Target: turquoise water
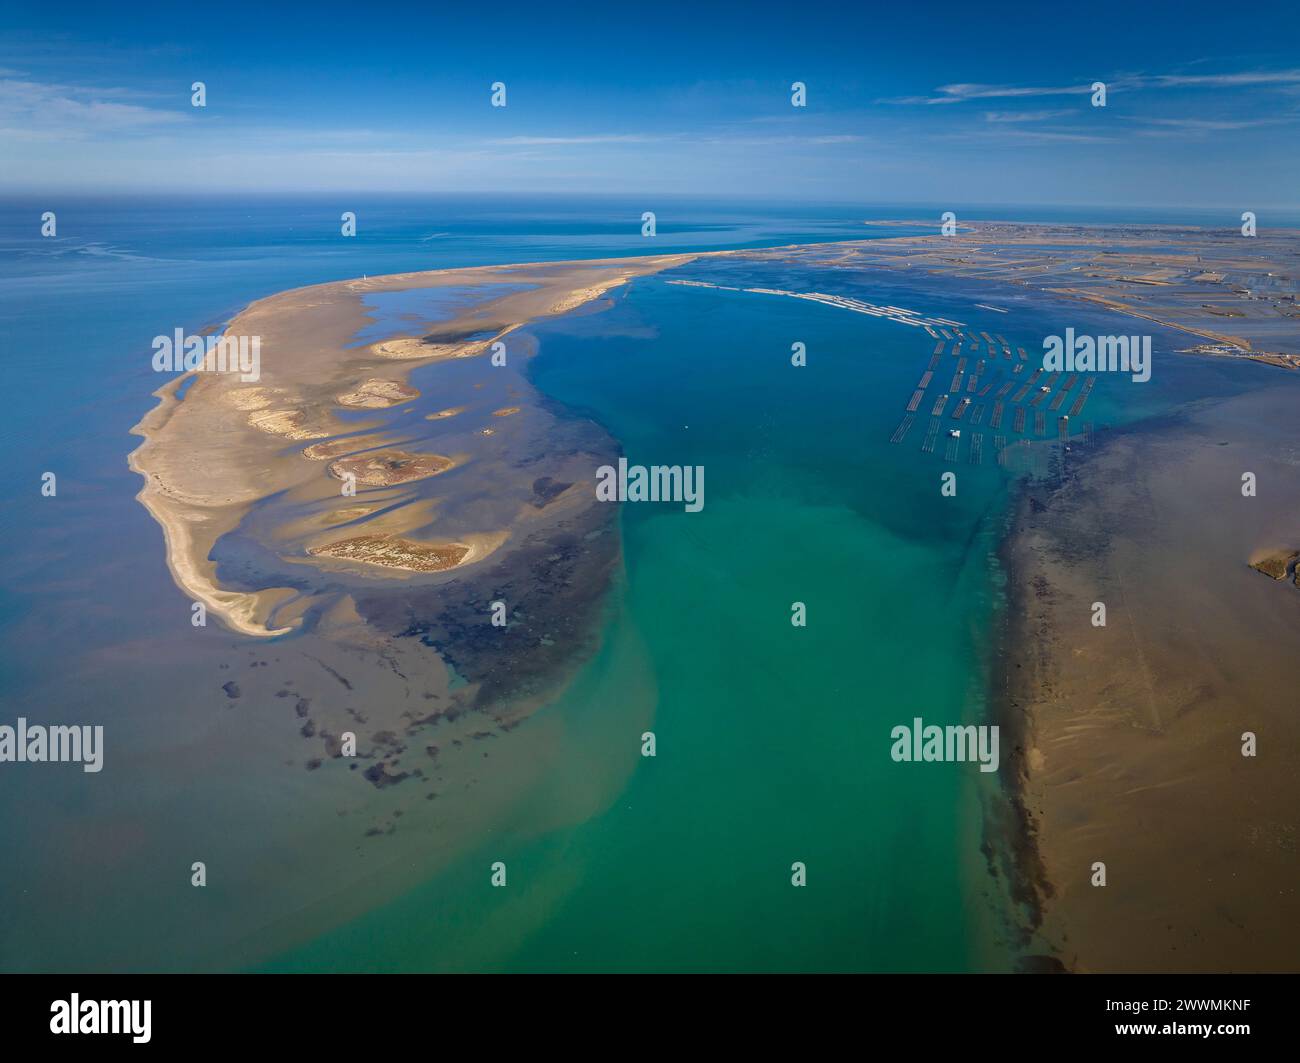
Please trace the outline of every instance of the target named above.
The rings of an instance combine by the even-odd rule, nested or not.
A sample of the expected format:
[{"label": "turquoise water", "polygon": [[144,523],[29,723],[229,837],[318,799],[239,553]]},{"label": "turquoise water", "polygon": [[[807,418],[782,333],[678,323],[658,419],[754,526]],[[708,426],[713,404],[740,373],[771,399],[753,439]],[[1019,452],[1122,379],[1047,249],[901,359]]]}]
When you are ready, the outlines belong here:
[{"label": "turquoise water", "polygon": [[[896,764],[888,758],[888,728],[918,713],[939,723],[961,720],[979,665],[968,614],[986,615],[981,557],[969,566],[966,544],[996,483],[990,475],[954,500],[940,500],[936,470],[900,469],[898,450],[864,430],[897,403],[899,379],[933,346],[924,334],[854,315],[759,303],[742,295],[691,292],[652,281],[639,286],[615,315],[656,322],[659,336],[638,346],[587,338],[544,348],[535,376],[543,389],[576,406],[598,410],[632,461],[701,464],[706,470],[707,502],[699,515],[648,505],[623,507],[630,608],[649,647],[659,685],[657,758],[643,762],[625,798],[574,843],[603,855],[563,909],[515,957],[528,970],[567,964],[620,969],[964,969],[975,956],[962,879],[970,841],[962,814],[963,774]],[[797,339],[808,346],[809,366],[791,366],[788,345]],[[805,862],[809,886],[791,887],[791,862]],[[808,627],[791,626],[791,603],[806,604]]]},{"label": "turquoise water", "polygon": [[[578,808],[592,776],[613,777],[596,808],[539,833],[522,810],[504,817],[484,844],[412,890],[259,965],[262,969],[683,970],[962,970],[1010,963],[979,852],[981,780],[973,765],[892,763],[889,729],[916,716],[936,724],[984,720],[988,648],[997,631],[998,575],[993,558],[1010,488],[988,454],[979,468],[920,453],[927,409],[900,447],[886,442],[935,344],[922,331],[804,301],[676,286],[657,276],[633,283],[611,309],[541,326],[531,376],[544,394],[607,427],[631,462],[704,466],[706,507],[693,515],[672,504],[623,506],[624,572],[611,594],[601,650],[539,722],[562,730],[566,743],[534,805]],[[2,431],[23,489],[0,525],[9,578],[0,601],[0,715],[91,708],[114,716],[118,741],[159,756],[198,740],[212,724],[155,701],[128,675],[162,666],[182,640],[185,602],[165,572],[160,532],[133,498],[140,482],[125,466],[130,427],[151,404],[150,337],[221,321],[245,302],[276,290],[340,277],[467,264],[644,253],[644,242],[620,229],[621,213],[571,205],[489,214],[448,204],[390,206],[366,243],[303,234],[329,224],[334,206],[219,205],[143,215],[119,204],[60,215],[67,243],[51,249],[23,234],[22,211],[5,210],[0,302],[12,392],[23,396]],[[66,846],[87,845],[105,796],[81,775],[0,769],[0,845],[30,857],[0,869],[0,966],[24,969],[46,962],[25,943],[40,939],[69,966],[100,966],[146,939],[181,968],[214,962],[203,934],[153,937],[204,916],[178,908],[144,920],[125,901],[146,864],[154,874],[163,809],[181,800],[203,810],[205,829],[258,843],[257,822],[235,816],[251,767],[217,761],[195,776],[142,756],[142,773],[104,772],[115,807],[130,809],[129,825],[111,836],[114,860],[70,871]],[[714,263],[684,268],[678,276],[847,294],[962,320],[1031,349],[1060,319],[1037,307],[1005,317],[974,310],[993,290]],[[852,212],[724,218],[696,205],[677,234],[662,222],[656,251],[862,236]],[[1165,358],[1145,391],[1099,383],[1087,413],[1099,424],[1160,412],[1196,394],[1239,387],[1241,368]],[[617,707],[644,698],[659,755],[639,758],[640,732]],[[39,473],[59,469],[58,505],[38,497]],[[488,889],[488,865],[501,859],[512,869],[507,890]],[[957,497],[940,496],[941,472],[958,473]],[[805,343],[808,366],[790,366],[790,343]],[[791,603],[806,603],[808,627],[790,625]],[[807,887],[790,885],[794,862],[806,864]]]},{"label": "turquoise water", "polygon": [[[404,970],[987,970],[1011,966],[1002,899],[980,863],[982,780],[971,765],[898,765],[889,758],[889,729],[920,715],[927,723],[985,722],[988,653],[998,629],[999,577],[994,557],[1012,479],[989,458],[978,468],[919,451],[924,416],[901,447],[886,442],[935,343],[924,332],[795,300],[674,286],[661,277],[640,280],[614,310],[536,329],[542,345],[531,375],[542,391],[607,426],[631,462],[703,465],[707,505],[696,515],[667,504],[622,507],[627,583],[596,674],[644,666],[626,642],[644,648],[655,683],[656,757],[641,759],[628,786],[604,813],[571,830],[508,845],[502,837],[410,896],[275,962],[272,970],[372,968],[376,950]],[[838,280],[846,293],[972,321],[980,294]],[[1095,390],[1086,419],[1118,422],[1127,403],[1143,414],[1169,408],[1183,370],[1169,360],[1167,386],[1149,399],[1104,380]],[[989,313],[975,324],[1027,346],[1053,319],[1030,311],[999,322]],[[601,711],[580,686],[550,709],[576,729],[593,726]],[[497,859],[521,871],[507,901],[485,888],[486,868]],[[746,267],[710,265],[681,275],[737,273],[754,282]],[[788,349],[796,339],[807,345],[809,365],[791,367]],[[958,473],[957,497],[940,495],[940,473]],[[807,865],[808,887],[790,885],[795,860]],[[807,628],[789,623],[795,601],[808,607]]]},{"label": "turquoise water", "polygon": [[[543,330],[533,378],[545,392],[576,409],[597,411],[632,461],[704,465],[707,504],[695,515],[676,506],[628,505],[623,508],[627,580],[623,618],[645,645],[656,687],[656,758],[643,758],[629,786],[606,813],[561,836],[491,852],[530,877],[562,863],[576,880],[561,900],[539,888],[534,904],[546,907],[535,934],[515,948],[475,953],[474,944],[400,937],[399,956],[412,968],[470,965],[525,970],[965,969],[973,959],[962,877],[973,848],[963,819],[961,771],[895,765],[888,756],[888,728],[919,713],[940,723],[960,720],[979,670],[976,616],[987,616],[982,553],[970,540],[1000,479],[989,470],[961,501],[939,499],[937,478],[899,469],[898,450],[863,431],[878,409],[897,407],[900,388],[878,387],[863,360],[866,351],[901,379],[934,346],[922,332],[796,303],[685,289],[653,280],[639,283],[615,310]],[[452,881],[477,897],[487,854],[473,854],[461,871],[287,961],[294,968],[361,962],[384,927],[409,927],[423,912],[444,906]],[[791,367],[785,335],[800,337],[813,355],[809,368]],[[576,693],[547,712],[599,713]],[[802,630],[789,622],[793,601],[805,602],[810,620]],[[791,887],[791,863],[807,865],[809,887]],[[913,521],[933,534],[902,534],[888,525]],[[654,338],[628,339],[653,321]]]}]

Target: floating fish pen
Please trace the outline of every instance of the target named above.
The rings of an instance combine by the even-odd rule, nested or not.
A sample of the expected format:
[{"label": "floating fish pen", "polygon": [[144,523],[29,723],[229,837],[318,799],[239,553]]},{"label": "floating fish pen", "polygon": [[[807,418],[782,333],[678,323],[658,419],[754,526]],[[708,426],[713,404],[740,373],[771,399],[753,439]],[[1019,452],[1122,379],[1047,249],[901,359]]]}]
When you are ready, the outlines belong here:
[{"label": "floating fish pen", "polygon": [[995,428],[1000,428],[1004,411],[1004,403],[999,399],[994,405],[990,421],[990,427]]},{"label": "floating fish pen", "polygon": [[995,334],[995,338],[997,343],[1004,348],[1009,348],[1008,341],[1000,334]]},{"label": "floating fish pen", "polygon": [[1045,412],[1041,410],[1035,411],[1035,434],[1041,438],[1046,435],[1046,425]]},{"label": "floating fish pen", "polygon": [[996,398],[1001,399],[1005,398],[1015,385],[1015,381],[1007,381],[999,390],[997,393]]},{"label": "floating fish pen", "polygon": [[1032,381],[1023,385],[1010,400],[1014,403],[1021,403],[1027,395],[1032,385]]},{"label": "floating fish pen", "polygon": [[1047,396],[1048,392],[1043,391],[1041,387],[1040,387],[1028,404],[1030,408],[1036,408],[1043,400]]},{"label": "floating fish pen", "polygon": [[973,374],[968,377],[966,390],[969,394],[975,392],[979,382],[979,378],[977,374]]},{"label": "floating fish pen", "polygon": [[897,444],[901,443],[912,425],[914,421],[914,416],[909,413],[902,420],[894,432],[890,439],[890,444]]},{"label": "floating fish pen", "polygon": [[1026,415],[1026,409],[1023,407],[1018,407],[1015,412],[1015,416],[1012,430],[1018,433],[1023,433],[1025,425]]},{"label": "floating fish pen", "polygon": [[936,417],[942,416],[943,411],[947,403],[949,396],[944,394],[936,400],[932,409],[932,415]]},{"label": "floating fish pen", "polygon": [[940,361],[940,356],[936,355],[931,358],[927,368],[932,371],[937,368]]},{"label": "floating fish pen", "polygon": [[955,373],[950,385],[949,393],[956,393],[960,391],[962,386],[963,375],[961,371]]},{"label": "floating fish pen", "polygon": [[913,394],[906,408],[908,413],[914,413],[918,408],[924,396],[924,389],[917,389]]},{"label": "floating fish pen", "polygon": [[1028,361],[1028,355],[1023,347],[1019,347],[1017,350],[1019,357],[1021,361]]},{"label": "floating fish pen", "polygon": [[969,456],[969,464],[974,465],[978,465],[982,464],[982,445],[983,437],[982,433],[974,433],[971,437],[971,444]]},{"label": "floating fish pen", "polygon": [[971,399],[963,397],[956,406],[951,416],[955,420],[961,420],[967,409],[971,403]]},{"label": "floating fish pen", "polygon": [[1095,383],[1095,378],[1088,378],[1084,383],[1080,392],[1076,397],[1069,414],[1070,417],[1077,417],[1083,409],[1087,399],[1090,394]]},{"label": "floating fish pen", "polygon": [[942,355],[945,347],[945,343],[941,339],[936,345],[934,351],[934,355]]},{"label": "floating fish pen", "polygon": [[1004,456],[1006,448],[1006,436],[995,435],[993,441],[997,462],[1000,466],[1004,464]]},{"label": "floating fish pen", "polygon": [[973,425],[979,425],[982,420],[985,408],[985,404],[976,404],[972,410],[969,423]]},{"label": "floating fish pen", "polygon": [[949,462],[956,462],[961,441],[959,437],[949,437],[945,456],[945,460]]},{"label": "floating fish pen", "polygon": [[928,387],[933,378],[933,371],[929,370],[924,372],[917,385],[918,389],[923,390]]},{"label": "floating fish pen", "polygon": [[933,417],[931,421],[921,448],[923,452],[930,453],[934,452],[935,446],[940,429],[941,423],[939,417]]},{"label": "floating fish pen", "polygon": [[1062,416],[1058,418],[1058,436],[1061,442],[1068,442],[1069,438],[1069,420],[1068,416]]},{"label": "floating fish pen", "polygon": [[995,379],[985,383],[978,393],[980,398],[986,396],[992,389],[996,381],[996,373],[995,375]]},{"label": "floating fish pen", "polygon": [[1069,393],[1074,386],[1078,379],[1078,374],[1072,372],[1066,378],[1060,390],[1055,397],[1049,408],[1053,411],[1059,410],[1063,404],[1065,400],[1069,397]]},{"label": "floating fish pen", "polygon": [[964,372],[968,363],[968,359],[963,357],[959,361],[957,367],[957,372]]}]

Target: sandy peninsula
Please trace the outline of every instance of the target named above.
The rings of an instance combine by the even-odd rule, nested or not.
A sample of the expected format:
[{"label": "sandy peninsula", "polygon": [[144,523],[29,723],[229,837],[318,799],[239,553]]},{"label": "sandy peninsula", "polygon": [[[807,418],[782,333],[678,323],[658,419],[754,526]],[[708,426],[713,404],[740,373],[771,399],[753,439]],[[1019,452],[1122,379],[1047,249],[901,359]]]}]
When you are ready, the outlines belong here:
[{"label": "sandy peninsula", "polygon": [[[433,271],[344,281],[288,291],[254,302],[228,324],[227,335],[261,336],[261,379],[249,384],[232,374],[197,372],[170,381],[155,393],[158,403],[133,430],[145,440],[129,459],[146,483],[138,497],[163,528],[168,566],[183,591],[234,630],[247,635],[276,636],[294,629],[297,619],[281,624],[273,618],[278,607],[311,591],[290,574],[306,565],[350,562],[355,575],[381,567],[435,573],[476,563],[509,541],[520,520],[539,520],[525,484],[511,513],[475,500],[505,476],[509,463],[524,459],[532,437],[517,433],[508,441],[481,422],[467,433],[454,429],[466,416],[471,400],[490,372],[514,380],[529,345],[515,342],[518,329],[593,303],[630,280],[688,262],[692,256],[668,256]],[[366,296],[439,288],[474,289],[480,296],[449,317],[365,344],[355,338],[372,319]],[[449,376],[442,409],[424,416],[432,433],[445,423],[449,445],[416,434],[400,417],[422,394],[407,378],[423,366],[469,361],[480,367],[473,385],[460,373]],[[240,586],[221,580],[215,551],[224,537],[238,530],[271,546],[286,562],[254,575],[242,564]],[[410,503],[430,498],[413,492],[432,478],[444,484],[432,509]],[[351,513],[346,535],[320,531],[330,514]],[[498,421],[522,408],[495,402],[481,419]],[[484,354],[505,349],[506,367],[494,366]],[[374,495],[341,496],[341,481]],[[548,480],[561,483],[567,475],[558,460]],[[473,466],[474,476],[453,478],[450,470]],[[273,520],[270,509],[293,507]],[[526,432],[545,430],[535,418]]]}]

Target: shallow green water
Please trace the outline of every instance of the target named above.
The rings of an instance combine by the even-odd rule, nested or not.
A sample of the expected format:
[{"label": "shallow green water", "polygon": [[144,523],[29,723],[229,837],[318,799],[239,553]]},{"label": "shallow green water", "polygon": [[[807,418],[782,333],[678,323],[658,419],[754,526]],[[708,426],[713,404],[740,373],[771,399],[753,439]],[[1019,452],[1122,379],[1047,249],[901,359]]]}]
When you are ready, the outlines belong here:
[{"label": "shallow green water", "polygon": [[[574,409],[593,412],[621,443],[630,462],[705,466],[705,507],[697,514],[670,503],[622,506],[627,583],[618,589],[603,653],[552,713],[563,713],[570,732],[598,734],[606,699],[645,684],[647,659],[657,694],[655,758],[641,758],[627,787],[607,810],[577,827],[524,843],[500,837],[413,894],[274,963],[274,968],[375,967],[536,970],[957,970],[1000,962],[981,949],[985,920],[970,877],[979,873],[974,764],[894,764],[889,729],[916,716],[944,725],[983,712],[982,653],[994,629],[990,556],[1005,480],[995,468],[960,465],[957,498],[940,496],[941,456],[920,454],[925,416],[900,448],[886,442],[935,343],[923,331],[798,301],[675,287],[658,280],[639,283],[618,308],[544,329],[532,375],[543,391]],[[640,745],[638,733],[613,733],[583,745],[555,772],[578,778],[611,751],[600,743]],[[497,859],[511,868],[507,889],[490,889],[488,866]],[[809,366],[791,367],[788,350],[795,339],[807,344]],[[793,602],[807,605],[807,628],[790,624]],[[790,884],[795,861],[807,865],[807,887]]]}]

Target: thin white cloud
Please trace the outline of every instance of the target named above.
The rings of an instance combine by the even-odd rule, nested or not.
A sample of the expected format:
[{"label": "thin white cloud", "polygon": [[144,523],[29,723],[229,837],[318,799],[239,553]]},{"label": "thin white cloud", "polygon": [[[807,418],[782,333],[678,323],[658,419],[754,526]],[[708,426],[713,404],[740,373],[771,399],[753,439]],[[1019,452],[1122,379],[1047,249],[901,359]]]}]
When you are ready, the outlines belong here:
[{"label": "thin white cloud", "polygon": [[639,134],[616,135],[518,136],[489,140],[484,143],[497,146],[580,146],[627,143],[678,143],[682,144],[701,143],[716,145],[751,146],[778,145],[826,145],[863,142],[866,138],[858,134],[829,133],[800,135],[796,134],[759,136],[735,135],[723,133],[717,134],[678,133],[657,135]]},{"label": "thin white cloud", "polygon": [[1004,127],[994,126],[980,127],[972,131],[954,134],[954,139],[958,139],[1055,143],[1113,143],[1113,137],[1092,134],[1038,129],[1025,129],[1013,125]]},{"label": "thin white cloud", "polygon": [[971,83],[958,83],[938,87],[935,91],[936,95],[898,97],[880,101],[888,103],[933,105],[952,104],[981,99],[1017,98],[1085,94],[1092,92],[1091,85],[1053,86],[1017,86]]},{"label": "thin white cloud", "polygon": [[1215,133],[1223,133],[1289,123],[1295,121],[1298,116],[1289,114],[1265,119],[1215,119],[1150,117],[1129,115],[1123,116],[1143,127],[1136,130],[1137,135],[1151,137],[1203,136]]},{"label": "thin white cloud", "polygon": [[1020,111],[1008,111],[988,112],[984,114],[985,121],[992,123],[1021,123],[1045,121],[1074,114],[1076,112],[1060,109],[1054,110]]},{"label": "thin white cloud", "polygon": [[127,90],[86,88],[11,78],[0,78],[0,127],[7,135],[31,139],[46,139],[50,137],[80,138],[150,130],[184,121],[186,117],[182,112],[120,102],[111,97],[125,95]]},{"label": "thin white cloud", "polygon": [[1280,71],[1254,71],[1201,75],[1161,75],[1143,80],[1157,87],[1234,87],[1300,84],[1300,68]]},{"label": "thin white cloud", "polygon": [[[1208,74],[1127,75],[1105,79],[1109,90],[1157,88],[1194,88],[1283,87],[1300,85],[1300,69],[1293,68],[1273,71],[1261,70]],[[1067,86],[1018,86],[1002,84],[955,83],[937,87],[932,93],[883,99],[877,102],[907,105],[948,105],[976,100],[1025,98],[1092,93],[1091,84]]]},{"label": "thin white cloud", "polygon": [[490,142],[499,145],[543,146],[554,145],[583,145],[617,143],[642,143],[662,138],[638,134],[609,134],[603,135],[551,136],[529,136],[523,135],[497,139]]}]

